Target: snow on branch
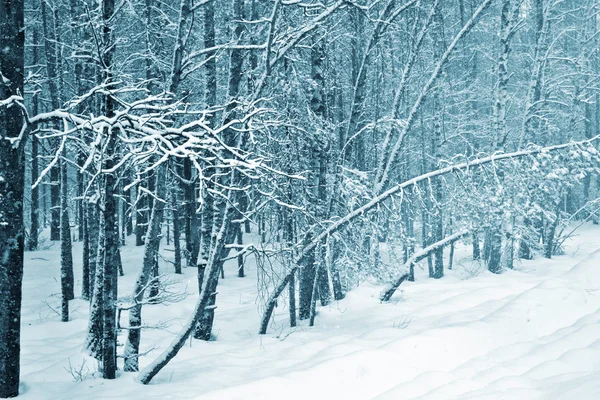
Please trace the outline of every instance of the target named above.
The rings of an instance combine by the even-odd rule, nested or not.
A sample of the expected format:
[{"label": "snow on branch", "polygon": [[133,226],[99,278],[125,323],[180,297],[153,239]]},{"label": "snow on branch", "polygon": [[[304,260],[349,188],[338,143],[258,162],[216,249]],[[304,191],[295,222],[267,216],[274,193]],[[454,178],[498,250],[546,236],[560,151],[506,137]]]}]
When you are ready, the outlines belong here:
[{"label": "snow on branch", "polygon": [[409,271],[412,266],[428,256],[430,254],[437,249],[445,247],[450,244],[459,240],[470,233],[470,229],[464,229],[449,236],[420,250],[412,255],[401,268],[402,271],[400,277],[383,290],[380,296],[380,300],[384,302],[388,301],[398,288],[409,276]]},{"label": "snow on branch", "polygon": [[[282,280],[268,300],[259,331],[261,335],[265,333],[279,296],[283,291],[292,277],[301,266],[305,257],[321,242],[341,229],[354,220],[375,208],[383,202],[395,195],[402,194],[405,189],[436,177],[459,171],[469,170],[471,168],[497,162],[556,151],[572,147],[587,145],[600,140],[600,134],[590,139],[545,147],[535,147],[509,153],[496,153],[486,157],[478,158],[455,164],[418,176],[398,184],[377,196],[333,223],[326,228],[319,234],[314,236],[310,242],[297,244],[302,249],[295,261],[295,265]],[[446,240],[457,240],[454,235],[467,233],[461,231],[443,240],[443,244],[447,244]]]}]

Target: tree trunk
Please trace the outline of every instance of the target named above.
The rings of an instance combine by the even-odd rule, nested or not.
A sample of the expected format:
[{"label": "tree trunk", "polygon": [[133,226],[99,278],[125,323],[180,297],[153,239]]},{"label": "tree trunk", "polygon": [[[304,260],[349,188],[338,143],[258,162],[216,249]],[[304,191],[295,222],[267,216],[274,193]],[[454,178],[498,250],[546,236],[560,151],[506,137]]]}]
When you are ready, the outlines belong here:
[{"label": "tree trunk", "polygon": [[87,209],[85,201],[83,199],[79,201],[83,206],[83,213],[81,217],[80,222],[83,228],[82,247],[82,290],[81,295],[84,300],[89,300],[91,292],[90,277],[90,254],[89,225],[87,213]]},{"label": "tree trunk", "polygon": [[[61,221],[61,289],[63,300],[65,304],[67,315],[62,317],[62,321],[68,321],[68,301],[74,299],[74,285],[73,262],[70,224],[68,206],[68,189],[67,181],[68,181],[66,161],[61,160],[61,210],[62,212]],[[63,149],[63,156],[66,160],[66,151]]]},{"label": "tree trunk", "polygon": [[[299,319],[304,320],[310,318],[310,313],[314,280],[315,272],[315,250],[313,249],[306,255],[304,267],[299,270]],[[313,239],[311,235],[307,239],[309,242]]]},{"label": "tree trunk", "polygon": [[[30,228],[27,246],[29,251],[34,251],[38,249],[39,227],[39,185],[31,188],[30,226]],[[32,184],[38,180],[39,174],[39,162],[38,158],[39,152],[39,143],[36,134],[30,135],[31,143],[31,180]],[[39,41],[38,29],[34,28],[33,31],[33,64],[37,65],[39,61],[38,47]],[[32,99],[33,115],[37,115],[39,112],[39,97],[36,93]]]},{"label": "tree trunk", "polygon": [[161,227],[164,211],[164,202],[158,199],[164,199],[166,194],[164,165],[158,168],[156,179],[156,191],[157,200],[154,201],[154,206],[152,210],[147,234],[147,238],[144,253],[142,269],[135,284],[132,297],[135,303],[134,307],[129,310],[129,318],[128,335],[124,353],[125,362],[124,367],[125,371],[133,372],[139,370],[139,348],[141,336],[142,314],[142,304],[145,294],[145,290],[152,275],[153,269],[157,261],[161,238]]},{"label": "tree trunk", "polygon": [[489,245],[489,256],[487,260],[488,270],[493,273],[498,274],[501,272],[502,235],[500,229],[495,228],[488,233]]},{"label": "tree trunk", "polygon": [[207,276],[203,283],[201,292],[191,317],[183,330],[165,351],[153,362],[147,367],[141,371],[137,379],[140,383],[148,384],[152,379],[170,360],[176,356],[179,351],[184,345],[187,339],[193,331],[204,312],[209,305],[209,300],[212,294],[211,287],[216,287],[220,266],[219,258],[225,245],[225,234],[226,226],[230,224],[226,217],[231,213],[230,206],[228,205],[224,214],[226,216],[215,239],[215,248],[207,264],[208,268]]},{"label": "tree trunk", "polygon": [[[48,9],[46,1],[41,1],[41,8],[44,36],[45,40],[44,45],[46,60],[46,69],[48,80],[48,88],[50,93],[51,103],[52,110],[60,109],[60,96],[58,84],[59,81],[57,69],[57,43],[56,32],[53,19],[53,15]],[[50,240],[55,241],[60,241],[60,220],[61,216],[60,203],[60,162],[50,170],[51,190],[51,213]]]},{"label": "tree trunk", "polygon": [[136,206],[135,213],[136,211],[135,226],[136,246],[144,246],[144,235],[147,229],[147,216],[148,209],[147,194],[140,190],[140,183],[137,190]]},{"label": "tree trunk", "polygon": [[[96,243],[91,243],[90,248],[90,254],[95,245],[94,258],[90,257],[90,265],[93,269],[90,273],[90,291],[92,295],[90,307],[87,336],[86,335],[85,346],[89,355],[100,361],[102,360],[102,343],[103,321],[102,307],[104,294],[103,290],[105,255],[105,221],[100,210],[95,204],[91,204],[89,208],[90,222],[97,219],[99,223],[90,226],[90,238],[98,237]],[[102,176],[98,185],[101,192],[104,185],[104,179]]]},{"label": "tree trunk", "polygon": [[180,239],[181,233],[179,212],[176,189],[174,187],[171,192],[172,200],[172,209],[173,231],[174,257],[174,266],[176,274],[182,274],[181,266],[181,254]]},{"label": "tree trunk", "polygon": [[[114,173],[105,174],[103,218],[104,222],[104,236],[105,254],[103,268],[103,299],[102,303],[103,325],[102,348],[102,373],[104,379],[115,379],[117,367],[116,342],[117,337],[116,326],[116,298],[118,274],[117,263],[119,239],[116,228],[117,224],[116,216],[118,211],[115,197],[118,180]],[[102,16],[103,20],[102,33],[105,48],[103,52],[103,63],[105,67],[103,79],[109,83],[112,79],[112,59],[115,49],[110,21],[114,13],[114,0],[102,0]],[[116,164],[116,149],[117,131],[109,127],[107,131],[107,142],[103,170],[111,170]],[[109,94],[105,98],[105,115],[110,118],[114,113],[114,101]]]},{"label": "tree trunk", "polygon": [[[238,277],[245,277],[244,264],[244,258],[243,254],[239,254],[237,257],[238,273]],[[237,232],[236,236],[237,240],[237,246],[238,244],[240,251],[243,244],[243,240],[242,225],[238,224],[237,228]]]},{"label": "tree trunk", "polygon": [[472,256],[473,260],[477,260],[481,259],[481,254],[480,247],[479,236],[477,232],[472,233]]},{"label": "tree trunk", "polygon": [[[24,155],[24,141],[16,142],[11,146],[8,138],[19,138],[24,122],[21,108],[15,105],[9,108],[0,106],[0,171],[0,255],[0,294],[0,346],[0,398],[17,397],[19,389],[20,361],[20,333],[24,242],[23,204],[25,168]],[[0,80],[0,102],[14,96],[21,96],[24,92],[23,82],[24,68],[24,1],[14,0],[9,2],[0,0],[0,69],[6,80]]]},{"label": "tree trunk", "polygon": [[100,241],[100,228],[98,223],[99,219],[99,216],[97,204],[93,203],[88,203],[86,207],[87,236],[88,238],[89,264],[89,293],[90,299],[94,292],[96,272],[98,264],[99,245],[103,247],[103,242]]}]

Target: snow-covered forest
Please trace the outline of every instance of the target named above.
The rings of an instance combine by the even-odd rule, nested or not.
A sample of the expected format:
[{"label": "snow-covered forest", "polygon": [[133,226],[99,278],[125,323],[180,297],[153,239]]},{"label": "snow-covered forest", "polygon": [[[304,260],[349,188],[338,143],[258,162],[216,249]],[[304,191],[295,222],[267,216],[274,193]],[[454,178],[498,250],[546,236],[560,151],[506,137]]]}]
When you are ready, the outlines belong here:
[{"label": "snow-covered forest", "polygon": [[600,349],[600,299],[595,298],[599,286],[600,205],[600,0],[0,0],[0,398],[60,399],[85,398],[375,398],[546,398],[599,399]]}]

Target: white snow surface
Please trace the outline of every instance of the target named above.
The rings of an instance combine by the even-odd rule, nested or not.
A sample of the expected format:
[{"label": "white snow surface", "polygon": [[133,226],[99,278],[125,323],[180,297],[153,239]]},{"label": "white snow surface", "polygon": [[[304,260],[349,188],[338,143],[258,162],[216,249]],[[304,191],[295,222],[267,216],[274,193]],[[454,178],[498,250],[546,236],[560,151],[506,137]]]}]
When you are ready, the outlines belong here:
[{"label": "white snow surface", "polygon": [[[30,400],[47,399],[207,399],[553,399],[600,399],[600,226],[585,225],[567,244],[567,254],[550,260],[539,258],[517,264],[516,269],[495,277],[469,261],[466,247],[459,248],[456,267],[440,280],[427,279],[419,269],[416,282],[405,282],[387,305],[377,299],[383,285],[364,284],[348,293],[344,300],[319,308],[315,328],[303,321],[294,329],[288,328],[286,302],[282,300],[267,335],[257,335],[261,308],[257,293],[256,268],[252,260],[247,264],[247,278],[237,278],[234,263],[226,265],[226,278],[219,283],[214,333],[217,340],[206,342],[191,340],[147,387],[134,381],[136,374],[120,372],[116,381],[103,380],[98,376],[96,364],[82,349],[87,327],[88,303],[80,298],[71,302],[71,320],[63,324],[54,309],[59,310],[60,271],[58,242],[46,250],[26,253],[22,329],[22,398]],[[144,324],[167,323],[167,329],[145,329],[142,333],[142,352],[151,351],[140,360],[142,368],[166,347],[186,321],[197,297],[195,268],[184,268],[184,275],[171,274],[178,290],[188,290],[189,296],[180,304],[144,306]],[[130,243],[121,249],[125,274],[119,281],[119,296],[129,295],[141,264],[143,249]],[[81,243],[74,243],[76,294],[81,292]],[[161,261],[161,273],[172,273],[172,266]],[[83,379],[77,382],[68,370],[83,372]],[[162,251],[165,257],[173,257],[168,248]],[[120,346],[125,342],[124,330],[119,337]],[[126,325],[128,316],[124,311],[121,324]]]}]

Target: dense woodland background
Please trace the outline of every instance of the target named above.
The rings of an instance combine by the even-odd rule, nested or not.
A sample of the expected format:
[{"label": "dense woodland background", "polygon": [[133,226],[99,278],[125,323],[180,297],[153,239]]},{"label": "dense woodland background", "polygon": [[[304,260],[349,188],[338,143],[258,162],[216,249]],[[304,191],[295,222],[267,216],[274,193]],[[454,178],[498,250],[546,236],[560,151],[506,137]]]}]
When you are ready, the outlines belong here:
[{"label": "dense woodland background", "polygon": [[[244,259],[255,256],[261,267],[257,279],[262,294],[260,332],[266,333],[276,302],[288,302],[291,325],[307,319],[312,326],[319,305],[340,299],[365,279],[392,283],[381,297],[386,301],[404,280],[414,280],[415,263],[424,259],[430,278],[442,278],[452,266],[455,241],[472,244],[472,254],[496,274],[517,265],[518,259],[559,254],[562,242],[581,221],[595,220],[598,209],[598,155],[596,139],[600,129],[600,3],[596,0],[230,0],[226,1],[92,0],[0,0],[0,255],[0,308],[9,311],[0,315],[0,398],[17,395],[20,289],[24,247],[30,252],[61,240],[62,319],[69,319],[69,300],[77,296],[91,301],[87,350],[100,362],[104,378],[114,378],[117,367],[117,311],[127,332],[123,369],[137,372],[144,305],[177,300],[158,270],[160,241],[175,242],[174,272],[197,267],[200,297],[187,326],[162,355],[138,375],[145,384],[176,354],[189,336],[209,341],[218,303],[217,285],[221,277],[244,276]],[[138,280],[128,302],[116,302],[120,261],[119,248],[129,234],[145,249]],[[72,257],[83,257],[83,292],[74,293]],[[238,271],[224,271],[223,261],[237,259]],[[72,253],[71,241],[83,241],[83,254]]]}]

